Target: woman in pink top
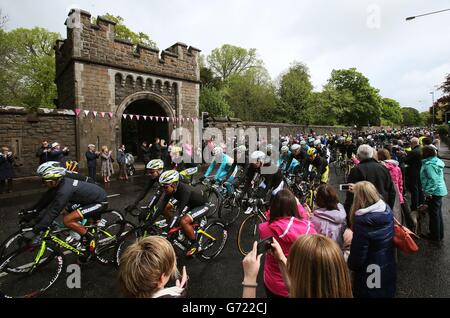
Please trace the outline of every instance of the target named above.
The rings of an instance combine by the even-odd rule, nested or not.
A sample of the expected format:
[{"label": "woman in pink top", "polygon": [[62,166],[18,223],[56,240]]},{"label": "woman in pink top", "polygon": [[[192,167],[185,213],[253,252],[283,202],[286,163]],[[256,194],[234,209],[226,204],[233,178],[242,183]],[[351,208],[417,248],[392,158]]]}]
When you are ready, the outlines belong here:
[{"label": "woman in pink top", "polygon": [[[303,214],[305,209],[299,209],[297,201],[295,197],[291,191],[287,189],[283,189],[276,194],[272,201],[268,221],[259,225],[260,238],[265,239],[269,237],[274,237],[279,243],[286,257],[291,246],[299,236],[307,234],[316,234],[314,226],[307,218],[303,218],[298,214],[301,210]],[[277,261],[271,253],[266,253],[264,267],[264,282],[268,298],[275,297],[288,297],[289,293],[284,283],[282,274]]]}]

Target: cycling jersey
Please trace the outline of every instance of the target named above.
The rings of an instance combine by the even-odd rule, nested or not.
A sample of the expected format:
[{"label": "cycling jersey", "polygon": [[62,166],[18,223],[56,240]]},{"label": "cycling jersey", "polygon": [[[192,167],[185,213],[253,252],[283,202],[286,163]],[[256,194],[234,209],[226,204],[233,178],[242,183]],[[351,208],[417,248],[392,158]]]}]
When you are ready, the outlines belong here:
[{"label": "cycling jersey", "polygon": [[329,168],[328,163],[326,159],[319,156],[316,156],[313,161],[309,161],[309,164],[316,168],[317,172],[321,177],[321,181],[322,183],[326,183],[328,182],[328,178]]},{"label": "cycling jersey", "polygon": [[258,174],[262,176],[264,180],[258,185],[257,197],[262,198],[267,194],[268,190],[277,188],[283,180],[283,175],[281,169],[277,169],[277,171],[273,174],[261,174],[261,169],[256,167],[254,164],[250,164],[247,169],[245,175],[246,173],[246,179],[243,192],[244,194],[248,194],[252,181],[254,181],[256,175]]},{"label": "cycling jersey", "polygon": [[54,197],[49,205],[39,213],[39,221],[33,230],[39,231],[48,228],[64,208],[70,204],[80,204],[80,206],[87,206],[91,204],[98,204],[107,203],[107,194],[104,189],[97,185],[82,181],[66,178],[62,178],[59,182],[58,186],[54,189],[50,189],[46,195],[47,200],[52,196]]},{"label": "cycling jersey", "polygon": [[164,194],[161,202],[158,208],[157,216],[164,210],[164,209],[172,198],[177,200],[177,204],[176,209],[174,216],[176,217],[180,216],[183,211],[186,207],[191,210],[197,207],[204,206],[206,205],[207,201],[202,192],[198,191],[193,187],[185,183],[179,182],[176,191],[170,195]]},{"label": "cycling jersey", "polygon": [[91,183],[95,183],[95,180],[90,177],[87,177],[82,175],[78,173],[67,170],[66,171],[64,176],[71,179],[87,182]]},{"label": "cycling jersey", "polygon": [[[234,159],[229,156],[225,154],[222,154],[220,162],[220,165],[215,175],[214,180],[219,181],[221,181],[228,173],[234,162]],[[215,157],[211,163],[210,163],[209,167],[204,176],[207,177],[210,175],[214,168],[216,164],[216,159]]]},{"label": "cycling jersey", "polygon": [[137,204],[145,198],[149,193],[152,189],[155,184],[158,184],[158,178],[154,178],[156,179],[149,179],[144,189],[140,192],[139,193],[137,199],[134,201],[133,206],[137,206]]}]

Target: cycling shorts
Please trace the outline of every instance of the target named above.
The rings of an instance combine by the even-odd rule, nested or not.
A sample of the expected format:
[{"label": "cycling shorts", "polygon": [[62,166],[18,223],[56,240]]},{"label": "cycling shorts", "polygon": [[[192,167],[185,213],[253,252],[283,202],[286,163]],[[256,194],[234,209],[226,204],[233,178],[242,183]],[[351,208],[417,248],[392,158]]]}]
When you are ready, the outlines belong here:
[{"label": "cycling shorts", "polygon": [[67,207],[66,209],[69,213],[72,212],[77,211],[80,215],[83,218],[88,219],[88,218],[92,219],[97,220],[101,218],[101,214],[107,209],[108,204],[106,203],[94,203],[86,205],[77,204],[73,204]]}]

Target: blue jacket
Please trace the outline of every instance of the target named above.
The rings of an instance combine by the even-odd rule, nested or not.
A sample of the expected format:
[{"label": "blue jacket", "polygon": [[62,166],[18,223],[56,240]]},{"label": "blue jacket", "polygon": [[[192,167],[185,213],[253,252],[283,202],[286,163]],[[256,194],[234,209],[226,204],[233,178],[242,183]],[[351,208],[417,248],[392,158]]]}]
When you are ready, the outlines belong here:
[{"label": "blue jacket", "polygon": [[123,151],[118,150],[117,153],[117,162],[120,164],[124,164],[126,163],[126,159],[125,154]]},{"label": "blue jacket", "polygon": [[95,152],[87,151],[85,154],[87,161],[87,166],[91,168],[96,168],[96,160],[98,157]]},{"label": "blue jacket", "polygon": [[420,172],[420,178],[422,186],[423,192],[430,195],[439,196],[446,196],[448,193],[444,177],[444,171],[445,165],[443,161],[436,157],[432,157],[422,160],[422,164]]},{"label": "blue jacket", "polygon": [[[395,296],[396,286],[396,267],[393,242],[394,230],[393,212],[390,208],[384,201],[380,200],[372,206],[356,211],[354,220],[353,231],[353,237],[348,264],[349,268],[355,273],[353,289],[354,296],[360,298],[390,298]],[[379,287],[367,284],[377,282],[376,275],[377,270],[372,268],[373,264],[379,266]]]},{"label": "blue jacket", "polygon": [[[234,161],[234,159],[223,153],[220,161],[220,165],[215,175],[214,179],[215,181],[219,181],[226,176],[233,165]],[[214,168],[216,164],[216,158],[214,158],[209,166],[209,167],[204,176],[207,177],[210,175]]]}]

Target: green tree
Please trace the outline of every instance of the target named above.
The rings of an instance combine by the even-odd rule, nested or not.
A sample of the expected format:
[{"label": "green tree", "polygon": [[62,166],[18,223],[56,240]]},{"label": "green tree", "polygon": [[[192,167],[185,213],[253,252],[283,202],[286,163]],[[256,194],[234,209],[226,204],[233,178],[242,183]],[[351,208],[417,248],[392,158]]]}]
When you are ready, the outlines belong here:
[{"label": "green tree", "polygon": [[281,75],[280,83],[278,93],[280,98],[278,106],[281,108],[283,113],[287,116],[286,121],[293,123],[306,124],[310,123],[310,113],[308,112],[309,100],[313,87],[310,81],[309,71],[306,65],[298,62],[294,62],[286,73]]},{"label": "green tree", "polygon": [[393,99],[387,98],[383,98],[382,101],[382,109],[381,107],[382,112],[381,116],[382,120],[382,125],[399,125],[401,124],[403,119],[402,116],[402,112],[401,108],[400,103]]},{"label": "green tree", "polygon": [[310,98],[308,111],[310,115],[309,116],[311,119],[311,124],[318,125],[327,125],[331,126],[339,124],[337,123],[339,109],[334,105],[338,102],[332,100],[338,99],[342,101],[342,98],[346,98],[343,96],[339,97],[334,94],[335,92],[325,89],[321,92],[312,92]]},{"label": "green tree", "polygon": [[233,113],[230,108],[225,98],[225,92],[217,89],[214,87],[210,87],[206,86],[202,87],[200,95],[200,112],[208,112],[212,116],[233,116]]},{"label": "green tree", "polygon": [[432,117],[429,111],[422,111],[424,112],[420,112],[421,122],[422,122],[424,126],[425,125],[427,126],[431,124],[431,117]]},{"label": "green tree", "polygon": [[59,37],[59,34],[48,31],[42,28],[36,27],[32,29],[19,28],[8,32],[0,29],[0,82],[2,83],[0,93],[0,103],[13,105],[24,106],[31,108],[44,107],[54,107],[53,101],[56,96],[56,85],[54,84],[55,68],[55,60],[53,47],[55,42]]},{"label": "green tree", "polygon": [[418,110],[414,108],[410,107],[404,107],[402,108],[403,120],[403,126],[413,127],[417,127],[422,126],[422,119]]},{"label": "green tree", "polygon": [[150,36],[142,32],[136,33],[129,29],[124,23],[124,18],[107,13],[103,17],[116,23],[115,30],[115,36],[120,39],[127,40],[131,42],[135,45],[139,43],[149,47],[157,49],[157,43],[151,40]]},{"label": "green tree", "polygon": [[356,70],[356,68],[350,68],[352,69],[332,70],[331,77],[328,81],[331,90],[337,91],[337,96],[341,95],[345,96],[347,101],[352,103],[347,103],[343,104],[338,99],[338,105],[334,106],[339,109],[340,116],[339,121],[340,124],[362,126],[379,124],[382,112],[381,108],[382,106],[381,98],[378,93],[378,90],[371,86],[368,79],[361,73]]},{"label": "green tree", "polygon": [[224,81],[228,79],[230,76],[235,74],[242,75],[247,71],[253,68],[257,68],[262,66],[262,62],[257,57],[256,49],[247,49],[227,44],[226,44],[221,47],[214,49],[207,58],[208,64],[214,75]]}]

